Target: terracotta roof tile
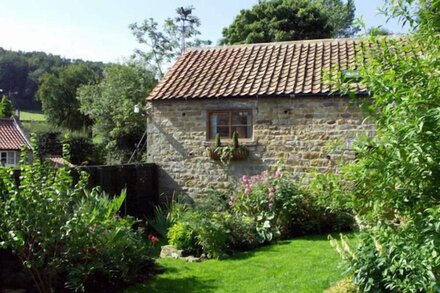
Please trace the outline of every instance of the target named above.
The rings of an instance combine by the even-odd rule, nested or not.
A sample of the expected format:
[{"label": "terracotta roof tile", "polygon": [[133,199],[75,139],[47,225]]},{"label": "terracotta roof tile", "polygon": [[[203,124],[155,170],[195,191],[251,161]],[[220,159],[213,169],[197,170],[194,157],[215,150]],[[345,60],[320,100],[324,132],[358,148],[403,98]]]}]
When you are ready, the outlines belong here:
[{"label": "terracotta roof tile", "polygon": [[0,150],[20,150],[24,146],[29,147],[29,144],[25,136],[19,127],[14,118],[0,118]]},{"label": "terracotta roof tile", "polygon": [[[294,95],[324,95],[331,94],[334,89],[324,82],[326,72],[336,69],[340,71],[354,67],[357,56],[362,55],[361,42],[354,39],[325,39],[321,40],[298,41],[275,43],[242,45],[195,49],[188,50],[181,56],[147,98],[151,100],[163,99],[196,98],[213,98],[226,97]],[[360,93],[366,90],[358,87]]]}]

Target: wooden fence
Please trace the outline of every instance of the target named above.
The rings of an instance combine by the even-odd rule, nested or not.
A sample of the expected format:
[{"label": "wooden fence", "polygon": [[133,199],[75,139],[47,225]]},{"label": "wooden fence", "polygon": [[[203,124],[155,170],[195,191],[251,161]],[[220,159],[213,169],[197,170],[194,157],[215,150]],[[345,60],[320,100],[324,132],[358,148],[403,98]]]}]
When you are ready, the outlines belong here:
[{"label": "wooden fence", "polygon": [[139,218],[151,217],[154,213],[154,206],[159,202],[158,171],[158,166],[154,164],[127,164],[125,165],[109,165],[87,166],[76,167],[76,169],[87,171],[90,175],[89,180],[89,187],[101,186],[103,190],[111,196],[119,195],[123,189],[126,189],[126,198],[121,211],[122,215],[130,215]]},{"label": "wooden fence", "polygon": [[[81,166],[73,168],[73,175],[77,180],[79,171],[85,171],[90,174],[89,179],[89,187],[92,188],[100,185],[104,191],[111,196],[119,195],[123,189],[126,189],[126,199],[121,210],[121,215],[129,215],[138,218],[147,218],[154,215],[154,206],[158,204],[159,200],[158,170],[158,166],[154,164],[128,164],[124,165],[108,165],[86,166]],[[15,170],[15,180],[19,181],[20,172]]]}]

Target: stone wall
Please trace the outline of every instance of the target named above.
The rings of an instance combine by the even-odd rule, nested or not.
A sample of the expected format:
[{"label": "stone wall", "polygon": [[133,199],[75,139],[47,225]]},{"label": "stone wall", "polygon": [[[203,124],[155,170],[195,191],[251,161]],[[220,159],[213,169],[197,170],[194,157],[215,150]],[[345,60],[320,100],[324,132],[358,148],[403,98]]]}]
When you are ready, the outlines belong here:
[{"label": "stone wall", "polygon": [[[278,161],[282,162],[289,174],[305,181],[312,170],[324,171],[333,167],[342,158],[353,159],[354,155],[350,148],[350,144],[355,137],[373,129],[371,124],[365,122],[358,106],[347,98],[333,97],[312,97],[278,98],[270,97],[268,98],[227,99],[179,100],[157,101],[151,102],[148,117],[148,127],[147,152],[148,160],[161,166],[160,187],[162,193],[171,193],[175,191],[183,191],[194,197],[209,187],[225,190],[235,186],[242,175],[254,175],[266,170],[274,170]],[[240,141],[250,149],[250,157],[244,161],[232,161],[227,167],[218,161],[211,160],[206,154],[206,149],[211,143],[207,138],[208,111],[221,109],[251,109],[253,113],[253,138]],[[328,146],[338,141],[339,151],[330,151]]]}]

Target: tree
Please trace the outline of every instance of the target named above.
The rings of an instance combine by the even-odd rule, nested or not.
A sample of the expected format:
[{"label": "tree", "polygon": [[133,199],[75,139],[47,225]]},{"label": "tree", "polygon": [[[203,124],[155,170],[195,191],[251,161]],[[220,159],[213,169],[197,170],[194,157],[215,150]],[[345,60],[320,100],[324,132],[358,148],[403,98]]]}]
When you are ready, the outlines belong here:
[{"label": "tree", "polygon": [[7,98],[4,94],[0,102],[0,118],[8,118],[12,116],[13,114],[13,107],[12,102]]},{"label": "tree", "polygon": [[354,0],[349,0],[345,3],[341,0],[315,0],[318,5],[327,16],[329,21],[333,28],[333,32],[332,37],[351,37],[360,31],[360,27],[353,24],[355,17],[355,7]]},{"label": "tree", "polygon": [[129,26],[137,40],[140,44],[144,44],[149,47],[149,51],[145,52],[139,49],[135,51],[137,56],[141,57],[145,61],[153,63],[159,79],[163,76],[164,71],[163,67],[175,58],[183,53],[187,47],[198,47],[204,45],[210,45],[210,41],[198,39],[197,37],[200,33],[197,28],[201,25],[200,20],[192,14],[194,9],[193,7],[180,7],[176,9],[177,16],[174,19],[170,18],[166,19],[162,31],[159,29],[158,24],[153,18],[145,19],[142,24],[133,23]]},{"label": "tree", "polygon": [[23,56],[16,55],[11,52],[5,52],[4,54],[0,54],[0,87],[4,93],[10,93],[14,92],[16,97],[21,97],[25,95],[26,84],[28,79],[29,67],[26,60]]},{"label": "tree", "polygon": [[65,127],[72,130],[78,130],[91,124],[90,120],[79,111],[80,105],[77,97],[78,95],[77,90],[81,85],[92,84],[97,82],[100,78],[100,68],[84,63],[77,63],[64,68],[58,68],[52,73],[47,73],[42,76],[40,80],[40,86],[37,93],[37,97],[42,103],[43,110],[47,117],[49,122],[55,125]]},{"label": "tree", "polygon": [[372,27],[367,30],[367,35],[374,36],[386,36],[394,34],[389,30],[387,28],[381,27]]},{"label": "tree", "polygon": [[[389,0],[386,12],[411,26],[412,34],[401,38],[391,38],[372,36],[364,40],[364,44],[372,44],[362,48],[366,63],[357,68],[360,79],[373,95],[366,102],[367,113],[375,120],[376,133],[373,138],[364,137],[355,144],[356,160],[342,168],[339,173],[326,176],[320,188],[328,198],[339,198],[342,205],[351,208],[355,213],[361,228],[360,238],[357,246],[350,249],[347,243],[338,246],[348,264],[348,268],[361,292],[437,292],[440,285],[440,67],[440,1]],[[344,84],[345,88],[353,88],[348,84]]]},{"label": "tree", "polygon": [[[11,98],[15,107],[19,109],[37,110],[41,110],[41,105],[36,99],[36,95],[39,85],[39,80],[44,73],[53,73],[56,68],[63,67],[73,64],[84,62],[81,60],[73,60],[42,52],[28,52],[5,50],[0,47],[0,88],[5,93],[14,93]],[[85,62],[89,65],[97,67],[103,67],[102,62]]]},{"label": "tree", "polygon": [[108,162],[113,161],[126,162],[145,130],[145,118],[138,113],[134,113],[134,106],[139,105],[142,109],[145,105],[145,99],[156,83],[153,72],[138,64],[131,63],[129,64],[119,64],[111,65],[105,68],[102,81],[100,83],[87,85],[80,88],[78,95],[81,107],[81,112],[89,117],[93,120],[93,134],[102,140],[106,150]]},{"label": "tree", "polygon": [[284,41],[326,38],[333,36],[334,30],[327,15],[314,3],[302,0],[271,0],[269,1],[261,1],[250,9],[241,11],[230,26],[223,30],[223,38],[221,42],[225,44],[237,44],[256,43]]}]

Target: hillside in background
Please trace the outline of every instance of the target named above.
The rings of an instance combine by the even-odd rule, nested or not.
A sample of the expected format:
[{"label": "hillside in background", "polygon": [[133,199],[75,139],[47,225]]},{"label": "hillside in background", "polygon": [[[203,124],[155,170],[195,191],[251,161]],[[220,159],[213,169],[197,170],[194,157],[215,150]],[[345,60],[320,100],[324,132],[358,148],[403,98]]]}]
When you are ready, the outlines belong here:
[{"label": "hillside in background", "polygon": [[66,67],[71,64],[86,63],[94,66],[103,68],[105,63],[86,61],[79,59],[67,59],[57,55],[48,54],[43,52],[27,52],[6,50],[0,47],[0,95],[5,94],[13,101],[14,108],[22,110],[41,111],[41,106],[40,102],[36,100],[35,96],[38,89],[40,77],[45,73],[51,73],[57,68],[62,67]]}]

